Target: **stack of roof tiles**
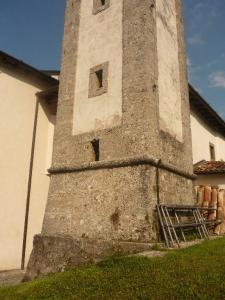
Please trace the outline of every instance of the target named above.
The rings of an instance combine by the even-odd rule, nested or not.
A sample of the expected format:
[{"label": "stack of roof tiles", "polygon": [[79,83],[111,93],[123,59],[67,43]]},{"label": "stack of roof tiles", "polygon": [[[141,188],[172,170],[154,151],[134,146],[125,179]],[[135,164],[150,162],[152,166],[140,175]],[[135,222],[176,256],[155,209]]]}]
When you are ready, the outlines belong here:
[{"label": "stack of roof tiles", "polygon": [[198,206],[203,207],[216,209],[213,211],[207,211],[207,209],[204,213],[204,217],[209,220],[211,221],[216,220],[218,221],[213,229],[213,233],[217,235],[224,235],[225,233],[225,191],[224,189],[220,189],[216,186],[200,186],[196,188],[197,194],[197,202]]}]

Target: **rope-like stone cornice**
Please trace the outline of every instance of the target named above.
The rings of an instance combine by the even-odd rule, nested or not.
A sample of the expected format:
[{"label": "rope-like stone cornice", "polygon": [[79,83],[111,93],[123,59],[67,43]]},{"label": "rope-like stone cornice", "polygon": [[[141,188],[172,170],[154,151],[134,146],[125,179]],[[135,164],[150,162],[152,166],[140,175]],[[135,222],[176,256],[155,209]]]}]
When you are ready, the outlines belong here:
[{"label": "rope-like stone cornice", "polygon": [[114,160],[107,160],[92,162],[78,164],[72,165],[64,165],[51,167],[48,171],[51,174],[74,173],[75,172],[92,170],[117,168],[133,166],[144,165],[150,165],[160,169],[165,170],[172,173],[188,179],[194,180],[197,176],[192,173],[187,172],[180,169],[176,167],[164,162],[159,159],[156,159],[147,155],[142,156],[135,156]]}]

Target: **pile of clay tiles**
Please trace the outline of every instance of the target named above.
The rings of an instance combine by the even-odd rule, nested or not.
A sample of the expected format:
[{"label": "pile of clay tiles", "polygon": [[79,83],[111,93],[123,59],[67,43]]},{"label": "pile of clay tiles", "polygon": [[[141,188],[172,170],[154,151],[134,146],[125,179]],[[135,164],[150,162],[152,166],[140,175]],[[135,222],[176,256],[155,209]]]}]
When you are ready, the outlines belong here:
[{"label": "pile of clay tiles", "polygon": [[204,211],[204,217],[209,220],[212,221],[218,221],[213,229],[213,233],[217,235],[221,235],[225,234],[225,191],[224,189],[220,189],[216,186],[198,186],[197,188],[196,186],[197,200],[197,205],[200,206],[208,208],[213,208],[216,210],[212,211]]}]

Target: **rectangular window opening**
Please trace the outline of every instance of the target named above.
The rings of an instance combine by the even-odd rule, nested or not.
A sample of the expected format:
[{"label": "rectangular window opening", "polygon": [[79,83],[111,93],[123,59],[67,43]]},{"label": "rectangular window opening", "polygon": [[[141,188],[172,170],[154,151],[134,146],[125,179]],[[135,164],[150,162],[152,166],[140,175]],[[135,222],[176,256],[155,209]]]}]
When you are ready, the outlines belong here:
[{"label": "rectangular window opening", "polygon": [[99,65],[95,66],[90,69],[89,78],[89,86],[88,97],[90,98],[100,96],[103,94],[108,92],[108,62],[106,62]]},{"label": "rectangular window opening", "polygon": [[97,83],[97,88],[99,89],[103,87],[103,69],[101,69],[95,72]]},{"label": "rectangular window opening", "polygon": [[216,160],[215,153],[215,146],[214,145],[210,143],[209,148],[210,146],[210,159],[211,161],[215,161]]},{"label": "rectangular window opening", "polygon": [[105,4],[105,0],[101,0],[101,3],[103,7]]},{"label": "rectangular window opening", "polygon": [[95,140],[91,141],[92,146],[95,158],[95,161],[99,161],[100,159],[100,155],[99,144],[99,140],[93,139]]}]

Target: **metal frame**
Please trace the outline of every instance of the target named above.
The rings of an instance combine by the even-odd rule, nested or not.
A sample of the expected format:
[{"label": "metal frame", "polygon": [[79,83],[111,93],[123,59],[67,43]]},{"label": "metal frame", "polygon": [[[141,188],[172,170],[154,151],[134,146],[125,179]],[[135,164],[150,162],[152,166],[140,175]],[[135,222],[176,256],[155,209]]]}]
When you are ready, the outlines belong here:
[{"label": "metal frame", "polygon": [[[206,220],[203,215],[203,211],[214,211],[217,209],[204,207],[183,205],[163,205],[157,204],[156,208],[157,210],[160,225],[167,248],[171,247],[173,248],[177,246],[180,247],[180,241],[177,232],[181,232],[182,239],[185,243],[186,240],[185,235],[185,229],[187,230],[192,228],[196,229],[199,235],[200,239],[208,239],[209,235],[208,226],[218,223],[218,220],[210,221]],[[185,215],[189,217],[190,222],[182,222],[181,215],[179,219],[179,214]]]}]

